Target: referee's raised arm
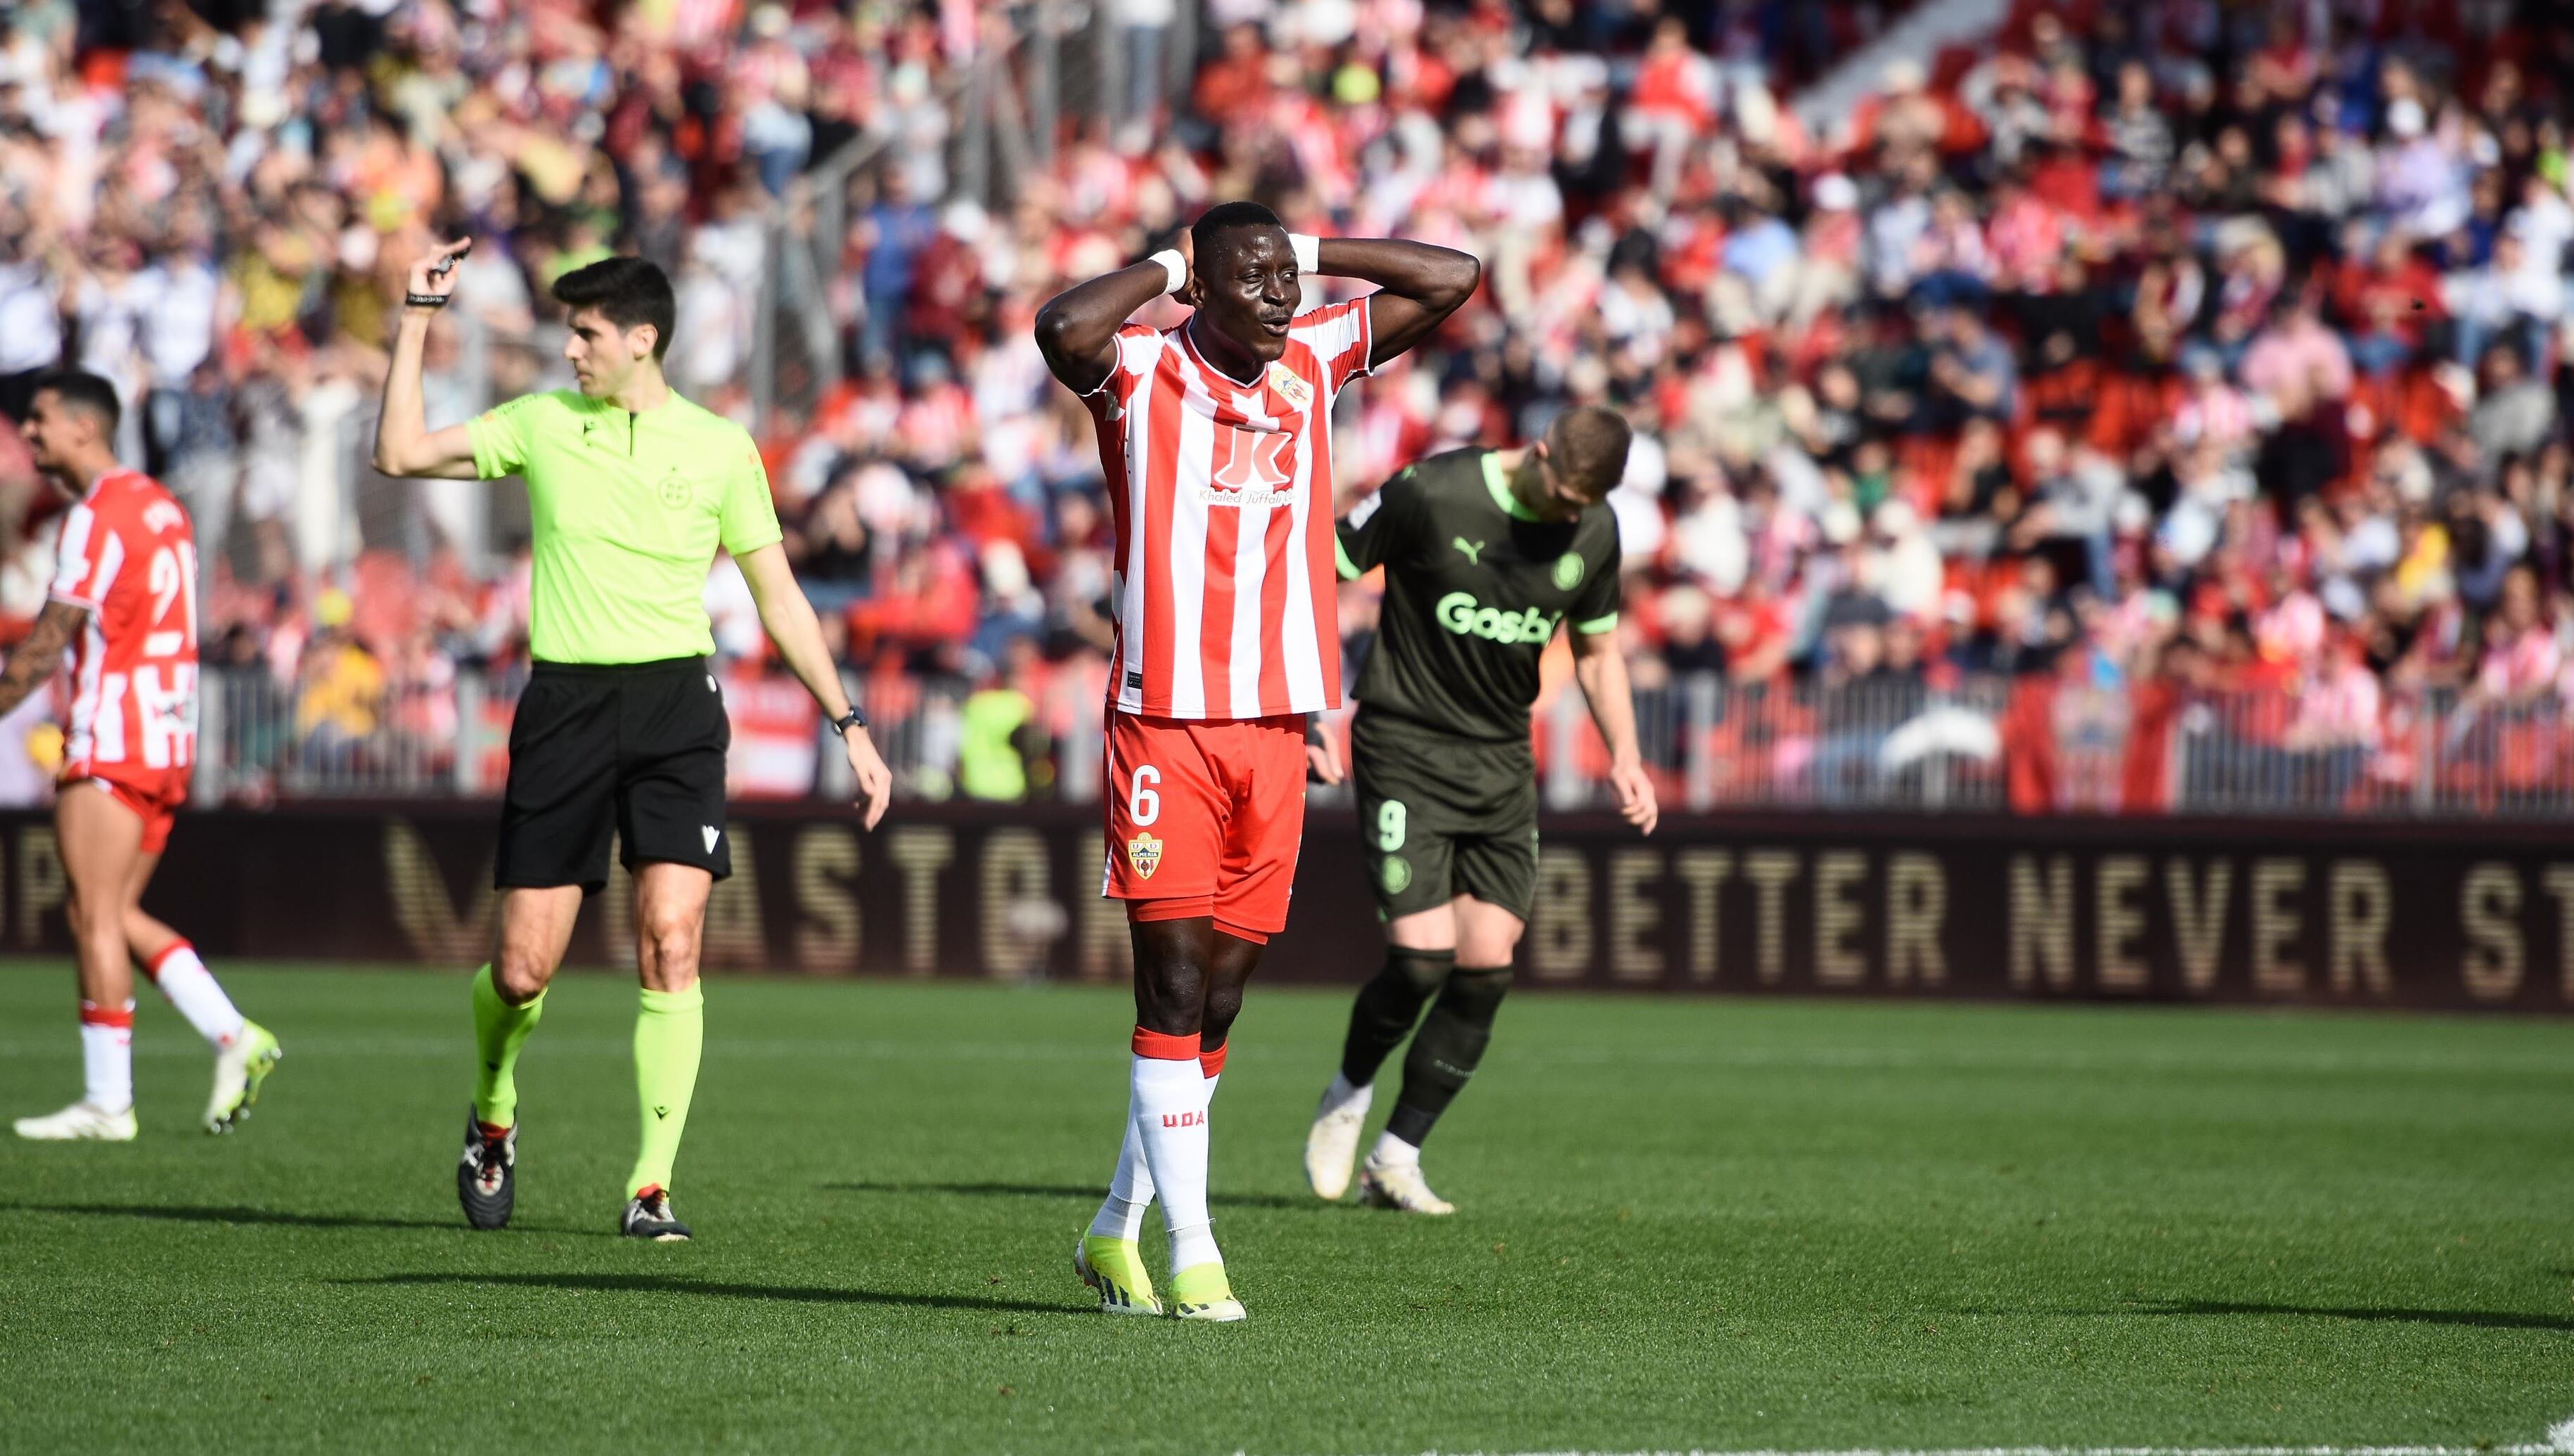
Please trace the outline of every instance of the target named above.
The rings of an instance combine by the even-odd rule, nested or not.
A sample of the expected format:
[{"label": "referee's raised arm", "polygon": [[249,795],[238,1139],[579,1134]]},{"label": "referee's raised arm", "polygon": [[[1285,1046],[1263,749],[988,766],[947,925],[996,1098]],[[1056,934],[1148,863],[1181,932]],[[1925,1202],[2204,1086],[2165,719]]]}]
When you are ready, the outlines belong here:
[{"label": "referee's raised arm", "polygon": [[454,265],[472,250],[470,237],[446,244],[411,264],[392,360],[386,381],[373,453],[374,468],[390,477],[474,480],[478,474],[469,429],[461,423],[432,433],[426,426],[422,376],[426,337],[431,319],[445,306],[456,285]]}]

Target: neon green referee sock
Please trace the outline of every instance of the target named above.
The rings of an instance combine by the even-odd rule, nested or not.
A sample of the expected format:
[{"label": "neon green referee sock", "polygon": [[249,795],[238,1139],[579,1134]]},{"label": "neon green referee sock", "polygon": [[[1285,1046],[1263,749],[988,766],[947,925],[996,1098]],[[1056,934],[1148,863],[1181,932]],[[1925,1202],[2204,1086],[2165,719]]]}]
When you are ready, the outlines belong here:
[{"label": "neon green referee sock", "polygon": [[514,1125],[516,1099],[515,1064],[523,1044],[543,1016],[545,992],[517,1007],[504,1002],[494,984],[492,966],[487,963],[477,970],[471,987],[478,1048],[478,1068],[474,1101],[477,1119],[499,1128]]},{"label": "neon green referee sock", "polygon": [[669,1187],[676,1152],[682,1137],[700,1061],[703,1035],[702,986],[694,984],[682,992],[643,989],[634,1041],[641,1114],[642,1147],[628,1186],[630,1197],[647,1187]]}]

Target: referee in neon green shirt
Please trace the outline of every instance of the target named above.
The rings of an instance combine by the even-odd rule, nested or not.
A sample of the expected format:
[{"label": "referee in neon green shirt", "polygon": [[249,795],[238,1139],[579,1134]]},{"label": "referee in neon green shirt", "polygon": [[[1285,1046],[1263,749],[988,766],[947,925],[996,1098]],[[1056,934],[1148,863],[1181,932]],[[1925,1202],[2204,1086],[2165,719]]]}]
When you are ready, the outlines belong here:
[{"label": "referee in neon green shirt", "polygon": [[670,1210],[670,1180],[703,1044],[698,950],[711,883],[730,872],[723,801],[728,723],[708,661],[713,649],[702,589],[718,546],[740,565],[770,640],[842,737],[870,828],[886,808],[891,776],[843,692],[814,616],[787,566],[761,460],[744,430],[671,392],[660,368],[676,310],[668,278],[644,259],[614,257],[564,275],[552,292],[569,311],[566,353],[580,388],[519,398],[463,425],[427,430],[421,382],[425,337],[472,242],[463,239],[412,264],[374,451],[375,468],[390,476],[459,479],[525,478],[533,516],[532,678],[516,710],[495,874],[502,897],[499,954],[473,978],[479,1074],[457,1179],[466,1219],[478,1229],[506,1226],[515,1203],[516,1056],[539,1018],[584,897],[606,885],[613,832],[634,881],[642,1007],[634,1036],[643,1139],[620,1229],[629,1236],[668,1241],[690,1236]]}]

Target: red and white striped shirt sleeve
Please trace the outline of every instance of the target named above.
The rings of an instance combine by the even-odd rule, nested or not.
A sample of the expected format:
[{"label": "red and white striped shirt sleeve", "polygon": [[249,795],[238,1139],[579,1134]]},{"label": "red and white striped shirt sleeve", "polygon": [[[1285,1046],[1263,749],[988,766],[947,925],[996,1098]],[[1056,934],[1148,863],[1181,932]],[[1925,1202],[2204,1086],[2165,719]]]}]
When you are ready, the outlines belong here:
[{"label": "red and white striped shirt sleeve", "polygon": [[1293,319],[1290,336],[1307,345],[1321,364],[1328,393],[1337,394],[1349,380],[1369,373],[1373,343],[1368,298],[1364,297],[1312,310]]},{"label": "red and white striped shirt sleeve", "polygon": [[120,536],[86,503],[74,505],[64,518],[58,542],[56,572],[49,590],[49,598],[93,612],[99,611],[123,564],[124,548]]},{"label": "red and white striped shirt sleeve", "polygon": [[1131,323],[1120,328],[1114,337],[1117,357],[1110,373],[1099,385],[1082,397],[1087,400],[1108,399],[1123,404],[1151,374],[1154,362],[1158,357],[1161,334],[1150,327]]}]

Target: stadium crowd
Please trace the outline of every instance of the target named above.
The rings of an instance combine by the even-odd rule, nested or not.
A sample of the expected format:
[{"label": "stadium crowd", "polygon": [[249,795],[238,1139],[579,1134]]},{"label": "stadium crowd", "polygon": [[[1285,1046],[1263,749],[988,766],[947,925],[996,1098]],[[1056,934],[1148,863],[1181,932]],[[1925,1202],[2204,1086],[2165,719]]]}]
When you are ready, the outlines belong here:
[{"label": "stadium crowd", "polygon": [[[1342,426],[1345,500],[1428,451],[1527,440],[1568,403],[1609,402],[1640,432],[1616,509],[1630,582],[1622,631],[1640,689],[1712,672],[1735,684],[1937,686],[1982,676],[2128,692],[2258,690],[2283,706],[2266,733],[2286,748],[2370,747],[2393,699],[2433,691],[2538,714],[2574,704],[2574,372],[2566,364],[2574,27],[2540,0],[2022,1],[1988,42],[1887,67],[1861,105],[1810,126],[1787,103],[1887,19],[1876,4],[1205,0],[1186,90],[1160,86],[1179,0],[1108,0],[1124,81],[989,208],[950,188],[948,80],[1058,7],[698,0],[592,6],[561,0],[204,0],[145,9],[27,0],[0,14],[0,410],[16,411],[35,371],[73,361],[131,391],[130,452],[188,499],[209,545],[208,651],[294,693],[298,733],[366,738],[390,694],[524,654],[525,556],[469,570],[474,487],[424,487],[428,538],[375,540],[339,506],[338,423],[372,410],[400,267],[433,236],[476,235],[459,302],[494,338],[528,337],[554,276],[615,249],[662,262],[680,287],[672,383],[742,416],[771,215],[811,166],[861,137],[883,145],[856,177],[830,296],[847,383],[761,424],[797,569],[882,721],[944,682],[975,691],[957,731],[1018,752],[966,756],[969,793],[1044,791],[1048,754],[1101,700],[1107,520],[1086,416],[1044,373],[1028,324],[1053,291],[1149,253],[1210,199],[1257,196],[1300,231],[1421,237],[1483,257],[1488,285],[1437,341],[1360,390]],[[0,611],[33,615],[51,532],[13,443],[0,446],[0,520],[16,542]],[[707,592],[727,654],[761,656],[746,592],[721,565]],[[469,409],[459,331],[440,330],[432,419]],[[501,395],[556,382],[540,352],[493,350],[484,365]],[[1342,614],[1353,654],[1373,624],[1373,587],[1348,585]]]}]

